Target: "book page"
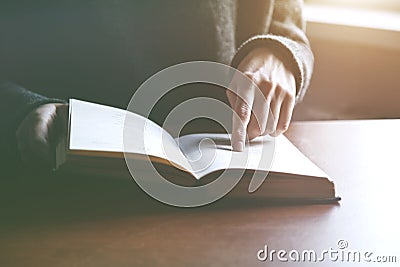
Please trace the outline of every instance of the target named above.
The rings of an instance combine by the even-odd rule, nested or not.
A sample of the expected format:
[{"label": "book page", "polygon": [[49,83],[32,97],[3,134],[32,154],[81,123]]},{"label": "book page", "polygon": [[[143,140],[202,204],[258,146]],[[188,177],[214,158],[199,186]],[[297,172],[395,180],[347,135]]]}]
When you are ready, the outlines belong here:
[{"label": "book page", "polygon": [[178,144],[191,165],[196,177],[199,178],[217,170],[234,169],[240,169],[244,170],[249,169],[253,170],[268,171],[272,161],[274,148],[274,140],[270,137],[259,137],[246,144],[244,151],[240,152],[236,152],[232,151],[231,143],[229,134],[189,134],[181,137],[177,139]]},{"label": "book page", "polygon": [[155,123],[139,115],[120,109],[73,99],[70,102],[69,142],[68,147],[70,152],[79,153],[89,152],[94,156],[98,155],[123,158],[124,148],[126,153],[154,156],[169,161],[192,173],[198,179],[208,174],[219,170],[232,169],[268,171],[280,173],[319,177],[326,177],[328,176],[306,157],[283,135],[276,138],[268,136],[255,138],[247,144],[243,152],[234,152],[230,146],[230,134],[196,134],[186,135],[174,140],[172,136]]},{"label": "book page", "polygon": [[[88,151],[101,153],[104,157],[110,151],[109,156],[116,156],[123,157],[123,152],[136,154],[153,156],[168,160],[184,168],[191,168],[175,141],[170,134],[153,122],[139,115],[120,109],[103,105],[72,99],[70,100],[69,151]],[[128,136],[126,136],[124,145],[124,127],[126,127],[125,132]],[[128,138],[131,134],[132,138]]]},{"label": "book page", "polygon": [[323,177],[328,178],[328,175],[316,165],[308,158],[283,135],[281,135],[276,138],[276,147],[274,156],[274,160],[270,171],[277,173],[282,173],[299,175],[317,177]]},{"label": "book page", "polygon": [[193,134],[180,137],[177,141],[182,151],[185,155],[192,166],[193,171],[198,179],[208,174],[218,170],[233,169],[245,169],[299,175],[321,177],[327,177],[327,175],[306,157],[283,135],[275,138],[268,136],[258,137],[247,143],[243,152],[233,152],[230,142],[230,135],[226,134]]}]

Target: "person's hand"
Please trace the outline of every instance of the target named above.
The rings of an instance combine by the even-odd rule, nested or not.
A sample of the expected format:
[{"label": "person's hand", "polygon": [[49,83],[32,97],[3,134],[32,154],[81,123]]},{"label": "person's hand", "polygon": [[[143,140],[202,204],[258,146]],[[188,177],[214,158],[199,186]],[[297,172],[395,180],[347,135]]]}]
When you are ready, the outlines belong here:
[{"label": "person's hand", "polygon": [[50,103],[48,104],[44,104],[33,110],[23,119],[16,132],[17,144],[23,162],[31,166],[49,169],[52,167],[54,159],[54,147],[59,138],[66,132],[67,108],[68,104],[54,103]]},{"label": "person's hand", "polygon": [[261,135],[266,135],[277,136],[287,130],[290,122],[295,104],[296,87],[294,76],[282,62],[272,53],[264,48],[260,48],[254,50],[245,57],[238,66],[238,70],[245,74],[259,89],[254,86],[249,86],[250,82],[244,83],[239,81],[238,77],[234,77],[231,83],[231,90],[227,90],[227,96],[233,110],[237,115],[233,115],[232,136],[232,142],[233,150],[238,151],[243,151],[246,139],[250,140]]}]

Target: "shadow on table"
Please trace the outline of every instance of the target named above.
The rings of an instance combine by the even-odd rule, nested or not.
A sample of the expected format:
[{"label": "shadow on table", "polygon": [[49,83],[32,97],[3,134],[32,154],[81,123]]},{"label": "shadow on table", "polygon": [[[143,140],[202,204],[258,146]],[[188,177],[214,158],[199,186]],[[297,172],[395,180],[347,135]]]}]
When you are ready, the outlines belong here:
[{"label": "shadow on table", "polygon": [[[17,226],[27,224],[42,224],[65,223],[81,221],[89,221],[107,218],[130,216],[141,217],[156,214],[178,214],[209,213],[241,209],[274,209],[289,206],[293,207],[307,205],[311,203],[265,201],[254,199],[233,199],[225,198],[209,205],[192,209],[172,207],[161,203],[151,198],[140,189],[132,179],[103,177],[81,176],[68,174],[42,173],[32,174],[21,170],[19,173],[9,174],[0,181],[0,208],[2,212],[0,225]],[[319,206],[319,211],[328,211],[338,206],[337,204]]]}]

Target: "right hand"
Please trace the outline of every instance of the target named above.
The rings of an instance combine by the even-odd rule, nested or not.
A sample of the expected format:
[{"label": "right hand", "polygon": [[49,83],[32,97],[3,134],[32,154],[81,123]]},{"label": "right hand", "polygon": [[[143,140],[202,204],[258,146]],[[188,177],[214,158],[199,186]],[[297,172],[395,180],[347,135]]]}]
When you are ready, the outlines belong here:
[{"label": "right hand", "polygon": [[240,76],[234,77],[231,83],[233,91],[227,90],[228,99],[233,109],[236,114],[233,118],[232,131],[232,146],[234,151],[243,151],[245,143],[247,138],[251,140],[258,136],[268,135],[277,136],[287,130],[291,119],[295,103],[296,87],[294,75],[274,53],[265,48],[257,48],[248,54],[239,65],[238,69],[257,85],[257,88],[249,83],[242,84]]},{"label": "right hand", "polygon": [[48,103],[40,106],[33,110],[23,119],[16,132],[16,136],[18,148],[22,161],[30,166],[42,168],[51,169],[54,165],[54,151],[56,143],[65,133],[67,129],[67,123],[68,105],[60,103]]}]

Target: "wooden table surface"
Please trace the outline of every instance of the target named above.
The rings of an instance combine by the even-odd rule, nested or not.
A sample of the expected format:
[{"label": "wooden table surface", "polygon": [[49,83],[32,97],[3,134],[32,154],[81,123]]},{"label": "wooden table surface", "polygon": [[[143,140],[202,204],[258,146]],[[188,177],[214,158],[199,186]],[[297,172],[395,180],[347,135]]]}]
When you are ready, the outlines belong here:
[{"label": "wooden table surface", "polygon": [[[104,177],[84,177],[37,174],[22,170],[18,174],[2,176],[0,202],[0,266],[212,266],[375,266],[374,260],[396,260],[400,266],[400,211],[399,207],[400,167],[400,120],[373,120],[365,121],[294,122],[286,135],[298,148],[332,177],[336,184],[337,193],[343,198],[339,205],[283,205],[223,200],[205,207],[190,209],[169,207],[147,197],[131,180],[115,179]],[[339,251],[332,261],[326,253],[323,263],[279,261],[275,253],[273,260],[259,261],[256,253],[266,246],[271,250],[297,251],[301,254],[306,250],[314,250],[320,258],[324,250]],[[341,261],[340,254],[344,252],[361,252],[361,263]],[[370,263],[363,262],[365,253],[369,253]],[[396,266],[396,263],[386,263],[381,266]],[[397,256],[391,258],[377,256]]]}]

